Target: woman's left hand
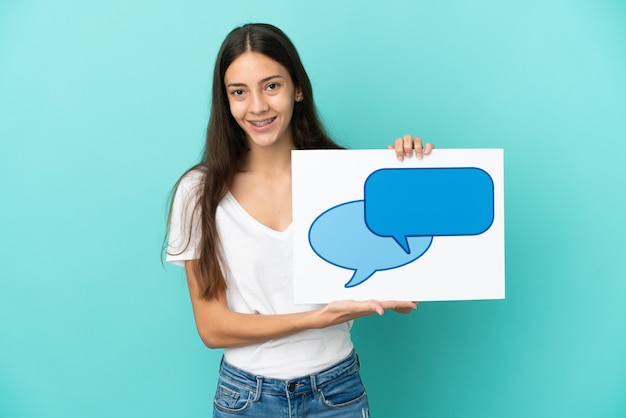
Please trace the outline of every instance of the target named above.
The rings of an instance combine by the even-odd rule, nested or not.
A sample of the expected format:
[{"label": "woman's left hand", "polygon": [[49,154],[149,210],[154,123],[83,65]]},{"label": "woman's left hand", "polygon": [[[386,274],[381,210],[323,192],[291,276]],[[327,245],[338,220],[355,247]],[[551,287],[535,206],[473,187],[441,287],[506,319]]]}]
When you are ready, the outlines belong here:
[{"label": "woman's left hand", "polygon": [[423,144],[421,137],[413,137],[409,134],[405,134],[403,138],[397,138],[394,142],[394,144],[387,147],[390,149],[394,149],[397,157],[398,161],[402,161],[406,158],[411,158],[415,151],[415,158],[421,159],[425,155],[429,155],[434,148],[434,145],[430,143]]}]

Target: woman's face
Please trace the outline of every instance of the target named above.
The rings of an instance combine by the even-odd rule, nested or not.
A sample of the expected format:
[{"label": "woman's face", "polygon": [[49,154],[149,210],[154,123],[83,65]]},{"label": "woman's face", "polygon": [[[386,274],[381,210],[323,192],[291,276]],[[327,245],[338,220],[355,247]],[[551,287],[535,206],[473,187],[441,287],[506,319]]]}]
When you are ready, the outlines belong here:
[{"label": "woman's face", "polygon": [[257,147],[270,147],[280,145],[286,145],[293,146],[291,122],[295,102],[302,100],[300,89],[296,88],[286,68],[277,62],[262,54],[255,52],[245,52],[235,59],[225,72],[224,82],[231,112],[234,118],[245,133],[251,150]]}]

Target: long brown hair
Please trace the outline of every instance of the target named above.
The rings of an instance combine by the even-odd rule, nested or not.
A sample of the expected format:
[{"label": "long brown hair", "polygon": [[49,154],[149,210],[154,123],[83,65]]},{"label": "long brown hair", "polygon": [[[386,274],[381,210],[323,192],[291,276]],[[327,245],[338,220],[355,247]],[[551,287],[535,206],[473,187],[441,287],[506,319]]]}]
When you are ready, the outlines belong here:
[{"label": "long brown hair", "polygon": [[[226,290],[225,276],[223,271],[224,263],[216,221],[216,208],[229,189],[233,176],[238,170],[248,151],[246,136],[232,116],[224,83],[225,72],[233,61],[241,54],[249,51],[261,53],[279,63],[287,69],[295,86],[300,88],[303,94],[303,100],[295,103],[291,122],[294,144],[297,149],[332,149],[341,148],[327,134],[316,111],[311,84],[296,49],[290,40],[280,29],[268,24],[247,24],[231,31],[222,44],[216,60],[213,77],[211,111],[207,130],[205,146],[201,162],[187,171],[200,170],[204,175],[194,200],[190,198],[188,204],[194,205],[193,216],[200,216],[200,241],[197,249],[199,258],[195,272],[200,290],[200,296],[206,299],[214,298]],[[191,227],[186,235],[188,247],[194,222],[184,222]],[[172,210],[170,205],[169,225]],[[175,187],[177,189],[180,182],[180,178]]]}]

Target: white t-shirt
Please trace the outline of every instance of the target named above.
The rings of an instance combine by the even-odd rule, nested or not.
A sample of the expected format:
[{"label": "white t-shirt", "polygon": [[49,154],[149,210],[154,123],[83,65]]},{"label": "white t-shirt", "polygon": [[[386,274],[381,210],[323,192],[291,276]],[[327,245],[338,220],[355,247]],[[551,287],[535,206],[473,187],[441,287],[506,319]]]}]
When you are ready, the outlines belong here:
[{"label": "white t-shirt", "polygon": [[[267,227],[248,214],[229,191],[216,210],[216,221],[226,262],[227,302],[232,311],[249,314],[286,314],[318,309],[320,305],[293,305],[292,231],[291,226],[281,232]],[[350,354],[353,348],[350,336],[351,322],[320,329],[306,330],[293,335],[243,347],[228,348],[224,350],[225,360],[237,367],[254,374],[271,378],[288,379],[308,375],[324,369],[340,361]],[[203,173],[195,171],[186,175],[181,182],[175,196],[172,211],[167,261],[184,267],[184,260],[197,259],[196,248],[199,237],[199,218],[191,216],[194,201],[188,204],[195,194]],[[191,236],[187,233],[191,221],[194,226]],[[188,240],[190,245],[182,252]]]}]

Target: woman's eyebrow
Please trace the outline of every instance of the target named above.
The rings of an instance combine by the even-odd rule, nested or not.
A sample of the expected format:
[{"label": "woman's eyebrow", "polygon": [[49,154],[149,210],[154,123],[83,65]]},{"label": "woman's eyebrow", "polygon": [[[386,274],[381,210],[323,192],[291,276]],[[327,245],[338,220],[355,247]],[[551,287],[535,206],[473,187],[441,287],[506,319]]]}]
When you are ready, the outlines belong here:
[{"label": "woman's eyebrow", "polygon": [[230,83],[226,85],[227,89],[229,87],[243,87],[248,86],[244,83]]},{"label": "woman's eyebrow", "polygon": [[284,78],[284,77],[278,74],[274,75],[272,75],[264,78],[261,80],[260,80],[258,84],[263,84],[272,79],[277,78]]},{"label": "woman's eyebrow", "polygon": [[[277,78],[285,78],[281,75],[277,74],[276,75],[272,75],[264,78],[259,81],[258,84],[263,84],[272,79]],[[226,85],[227,89],[229,87],[245,87],[248,85],[247,84],[239,82],[233,82],[235,83],[230,83]]]}]

